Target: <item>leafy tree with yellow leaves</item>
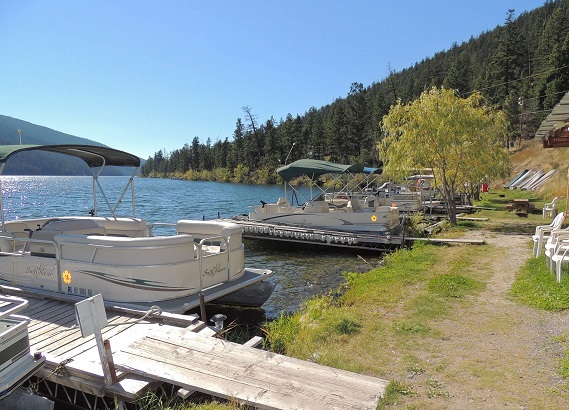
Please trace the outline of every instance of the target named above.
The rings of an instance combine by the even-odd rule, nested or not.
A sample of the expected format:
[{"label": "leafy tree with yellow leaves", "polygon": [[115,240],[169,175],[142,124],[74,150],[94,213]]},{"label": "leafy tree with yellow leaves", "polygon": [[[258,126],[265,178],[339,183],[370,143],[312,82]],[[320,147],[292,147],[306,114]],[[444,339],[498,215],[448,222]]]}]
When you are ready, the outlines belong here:
[{"label": "leafy tree with yellow leaves", "polygon": [[507,125],[503,113],[486,106],[482,96],[478,93],[474,93],[467,98],[459,97],[455,90],[434,87],[424,91],[418,99],[407,104],[398,102],[380,122],[385,137],[380,144],[380,155],[384,163],[384,173],[394,179],[399,179],[416,170],[431,168],[435,177],[435,185],[441,190],[451,224],[456,225],[456,194],[479,186],[481,182],[489,182],[496,178],[507,176],[510,170],[510,164],[506,147]]}]

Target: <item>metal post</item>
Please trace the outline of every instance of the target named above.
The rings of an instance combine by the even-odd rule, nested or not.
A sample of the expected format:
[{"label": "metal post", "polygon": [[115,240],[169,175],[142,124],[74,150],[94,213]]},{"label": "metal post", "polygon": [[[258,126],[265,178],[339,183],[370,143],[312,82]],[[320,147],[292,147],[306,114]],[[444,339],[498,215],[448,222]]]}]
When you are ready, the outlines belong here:
[{"label": "metal post", "polygon": [[205,301],[204,294],[200,292],[199,296],[200,306],[200,314],[202,322],[204,322],[207,326],[207,319],[206,314]]},{"label": "metal post", "polygon": [[117,382],[118,380],[117,376],[116,375],[116,370],[114,365],[114,361],[112,356],[112,352],[109,339],[105,339],[103,342],[108,362],[109,369],[111,378],[113,384]]}]

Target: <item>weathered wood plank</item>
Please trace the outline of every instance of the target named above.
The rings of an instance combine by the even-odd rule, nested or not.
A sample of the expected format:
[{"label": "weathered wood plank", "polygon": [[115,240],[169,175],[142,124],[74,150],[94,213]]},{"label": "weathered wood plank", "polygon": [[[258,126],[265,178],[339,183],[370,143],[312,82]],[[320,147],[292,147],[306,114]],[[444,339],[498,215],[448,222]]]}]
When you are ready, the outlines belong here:
[{"label": "weathered wood plank", "polygon": [[28,306],[24,310],[28,316],[30,312],[33,313],[40,311],[45,307],[47,306],[51,306],[55,303],[52,301],[45,299],[25,299],[28,300]]},{"label": "weathered wood plank", "polygon": [[[128,324],[105,328],[105,331],[102,333],[103,339],[107,339],[110,341],[111,349],[114,352],[138,339],[158,330],[164,326],[158,323],[140,322],[137,324]],[[79,355],[87,360],[99,361],[98,349],[94,337],[84,338],[83,343],[77,344],[71,349],[65,352],[65,357],[75,357]],[[61,351],[54,352],[62,355]],[[118,321],[114,323],[122,323]]]},{"label": "weathered wood plank", "polygon": [[255,336],[243,344],[243,346],[252,347],[256,347],[262,343],[263,339],[263,338],[259,336]]},{"label": "weathered wood plank", "polygon": [[[37,350],[45,351],[50,353],[62,346],[81,338],[81,333],[79,327],[71,328],[56,327],[43,335],[43,339],[40,341],[34,341],[33,347]],[[114,316],[107,321],[111,322],[122,316]]]},{"label": "weathered wood plank", "polygon": [[[50,348],[49,352],[53,355],[69,358],[74,357],[82,352],[87,350],[96,345],[93,335],[83,339],[79,327],[76,333],[72,334],[64,340],[54,344]],[[111,337],[111,336],[124,330],[133,325],[127,324],[124,323],[133,320],[132,316],[116,316],[107,322],[111,325],[102,330],[103,339]]]},{"label": "weathered wood plank", "polygon": [[361,409],[374,409],[387,384],[385,380],[319,365],[213,338],[208,338],[174,328],[168,333],[156,332],[132,344],[115,355],[115,365],[120,369],[174,383],[188,390],[196,390],[228,399],[233,399],[262,408]]},{"label": "weathered wood plank", "polygon": [[67,324],[70,320],[75,322],[75,312],[66,307],[60,307],[62,308],[53,312],[47,317],[34,315],[34,316],[27,315],[32,320],[28,326],[28,330],[30,333],[34,331],[38,328],[44,327],[47,324],[58,324],[63,323]]}]

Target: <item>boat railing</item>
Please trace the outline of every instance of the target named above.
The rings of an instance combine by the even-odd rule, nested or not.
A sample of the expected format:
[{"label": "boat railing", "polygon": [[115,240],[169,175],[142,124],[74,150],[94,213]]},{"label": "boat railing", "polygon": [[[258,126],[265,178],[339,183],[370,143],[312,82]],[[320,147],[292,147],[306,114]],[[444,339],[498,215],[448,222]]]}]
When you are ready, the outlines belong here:
[{"label": "boat railing", "polygon": [[175,229],[176,227],[176,223],[167,223],[155,222],[157,223],[148,224],[148,235],[149,237],[153,237],[154,235],[154,228],[157,227],[171,227]]},{"label": "boat railing", "polygon": [[30,319],[24,316],[15,315],[15,313],[22,310],[28,306],[28,301],[24,299],[13,296],[5,295],[0,295],[0,320],[9,316],[28,321]]},{"label": "boat railing", "polygon": [[41,239],[18,237],[9,234],[7,235],[0,235],[0,253],[14,254],[23,256],[29,251],[31,244],[45,244],[53,246],[53,254],[50,255],[55,256],[55,251],[56,245],[54,241]]},{"label": "boat railing", "polygon": [[[198,242],[197,251],[199,261],[200,281],[200,289],[204,289],[204,274],[205,272],[204,261],[209,257],[225,253],[226,254],[227,270],[227,281],[231,281],[231,261],[229,245],[229,238],[220,235],[216,235],[203,238]],[[211,249],[210,246],[218,248],[218,252],[212,253],[207,251]]]}]

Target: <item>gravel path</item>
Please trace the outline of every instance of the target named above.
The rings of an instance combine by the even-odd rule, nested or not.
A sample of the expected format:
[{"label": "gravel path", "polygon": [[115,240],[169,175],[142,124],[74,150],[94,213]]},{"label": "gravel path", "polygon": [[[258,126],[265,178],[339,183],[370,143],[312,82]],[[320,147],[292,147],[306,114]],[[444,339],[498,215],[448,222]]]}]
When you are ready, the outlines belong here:
[{"label": "gravel path", "polygon": [[569,385],[555,371],[564,352],[558,341],[558,337],[563,334],[569,337],[569,312],[547,312],[527,307],[510,300],[507,294],[519,269],[531,255],[528,245],[530,241],[527,235],[499,235],[487,232],[471,231],[467,237],[483,238],[489,245],[497,247],[501,256],[484,262],[492,275],[484,291],[473,297],[473,301],[456,308],[451,317],[438,322],[435,326],[442,334],[442,338],[433,339],[433,345],[422,354],[421,361],[431,364],[424,374],[411,374],[408,381],[419,394],[415,399],[405,400],[406,408],[453,409],[492,409],[503,408],[526,409],[569,409]]}]

